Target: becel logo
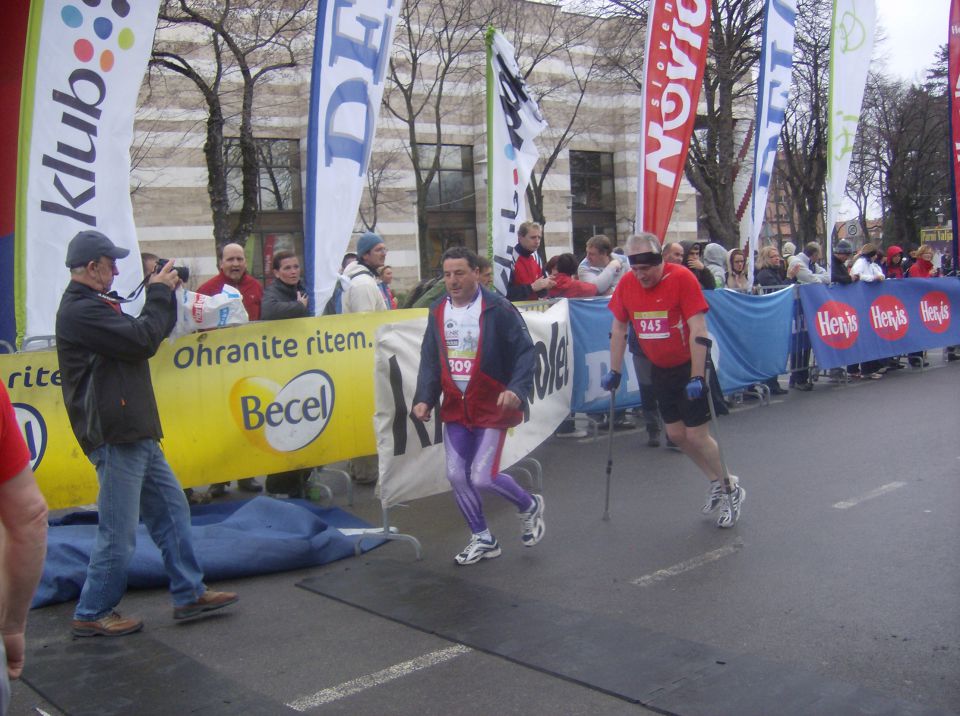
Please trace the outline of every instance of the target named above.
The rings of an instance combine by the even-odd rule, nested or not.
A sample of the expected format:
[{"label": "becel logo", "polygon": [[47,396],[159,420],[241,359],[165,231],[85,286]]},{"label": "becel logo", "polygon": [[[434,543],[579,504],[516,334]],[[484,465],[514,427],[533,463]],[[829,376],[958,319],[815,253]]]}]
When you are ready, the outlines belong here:
[{"label": "becel logo", "polygon": [[856,311],[850,306],[838,301],[827,301],[817,311],[815,324],[818,335],[828,346],[840,350],[850,348],[857,340],[859,328]]},{"label": "becel logo", "polygon": [[13,403],[17,421],[20,427],[30,454],[30,466],[32,470],[36,471],[43,457],[47,443],[47,428],[41,415],[36,409],[29,405],[21,403]]},{"label": "becel logo", "polygon": [[[68,27],[79,31],[81,35],[73,44],[74,55],[80,62],[89,63],[97,53],[96,44],[101,45],[96,65],[104,72],[112,70],[116,61],[116,56],[111,46],[111,39],[120,50],[128,50],[134,45],[135,39],[133,30],[129,27],[117,28],[115,19],[110,18],[104,7],[100,8],[101,0],[82,0],[92,18],[86,17],[84,11],[75,4],[65,4],[60,13],[62,22]],[[112,0],[109,4],[113,14],[121,20],[128,16],[131,9],[128,0]]]},{"label": "becel logo", "polygon": [[920,317],[926,328],[935,333],[944,333],[950,326],[950,302],[946,294],[940,291],[931,291],[924,295],[920,302]]},{"label": "becel logo", "polygon": [[909,321],[905,305],[895,296],[885,295],[877,298],[870,306],[870,319],[872,327],[881,338],[892,341],[901,339],[906,333],[909,325]]},{"label": "becel logo", "polygon": [[334,387],[329,375],[319,370],[310,370],[295,377],[282,387],[266,378],[254,377],[243,378],[232,387],[230,399],[231,410],[237,424],[252,443],[264,450],[280,452],[292,452],[307,446],[321,434],[329,422],[334,406]]}]

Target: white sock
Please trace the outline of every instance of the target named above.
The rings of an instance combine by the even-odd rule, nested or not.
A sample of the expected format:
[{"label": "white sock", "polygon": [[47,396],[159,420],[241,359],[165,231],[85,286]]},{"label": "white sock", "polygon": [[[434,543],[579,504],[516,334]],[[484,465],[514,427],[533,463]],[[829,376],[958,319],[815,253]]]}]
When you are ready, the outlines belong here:
[{"label": "white sock", "polygon": [[493,541],[493,537],[489,529],[485,529],[482,533],[475,533],[475,536],[485,542],[492,543]]}]

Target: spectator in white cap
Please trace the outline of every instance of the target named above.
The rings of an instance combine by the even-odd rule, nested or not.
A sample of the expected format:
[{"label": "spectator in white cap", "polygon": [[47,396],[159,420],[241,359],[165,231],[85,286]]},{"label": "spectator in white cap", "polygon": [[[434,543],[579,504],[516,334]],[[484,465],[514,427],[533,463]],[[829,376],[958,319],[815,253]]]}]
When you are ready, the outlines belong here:
[{"label": "spectator in white cap", "polygon": [[343,295],[342,306],[342,313],[353,313],[389,310],[389,306],[380,287],[379,269],[385,264],[387,250],[382,238],[375,233],[367,232],[362,235],[357,243],[357,261],[344,269],[344,275],[350,283]]}]

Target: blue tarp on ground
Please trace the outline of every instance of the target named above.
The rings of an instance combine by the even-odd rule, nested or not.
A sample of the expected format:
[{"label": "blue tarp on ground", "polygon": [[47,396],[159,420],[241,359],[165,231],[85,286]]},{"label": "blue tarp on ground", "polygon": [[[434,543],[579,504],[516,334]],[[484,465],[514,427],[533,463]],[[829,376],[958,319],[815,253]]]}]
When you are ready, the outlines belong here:
[{"label": "blue tarp on ground", "polygon": [[[208,582],[311,567],[335,561],[354,554],[354,539],[342,533],[341,529],[370,528],[369,524],[340,509],[319,507],[302,500],[281,500],[265,497],[258,497],[247,501],[233,501],[193,507],[192,512],[194,547]],[[84,581],[89,557],[95,539],[98,512],[73,513],[51,525],[48,531],[48,549],[43,575],[33,601],[34,608],[77,599]],[[129,588],[160,588],[168,584],[160,552],[141,523],[138,529],[136,550],[129,569],[128,584]],[[364,541],[365,551],[381,544],[373,539]]]}]

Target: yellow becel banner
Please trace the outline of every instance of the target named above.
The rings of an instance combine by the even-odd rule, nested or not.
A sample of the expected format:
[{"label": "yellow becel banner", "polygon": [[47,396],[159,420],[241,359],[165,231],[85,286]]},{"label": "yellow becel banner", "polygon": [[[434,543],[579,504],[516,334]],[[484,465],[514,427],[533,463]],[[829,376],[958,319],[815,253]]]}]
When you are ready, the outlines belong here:
[{"label": "yellow becel banner", "polygon": [[[426,309],[317,317],[257,323],[188,335],[173,342],[165,341],[150,364],[164,434],[163,449],[177,477],[185,487],[321,465],[377,452],[374,430],[374,335],[381,325],[425,315]],[[63,405],[56,350],[0,355],[0,377],[6,384],[31,453],[33,469],[51,510],[95,502],[98,488],[95,470],[79,448]]]}]

